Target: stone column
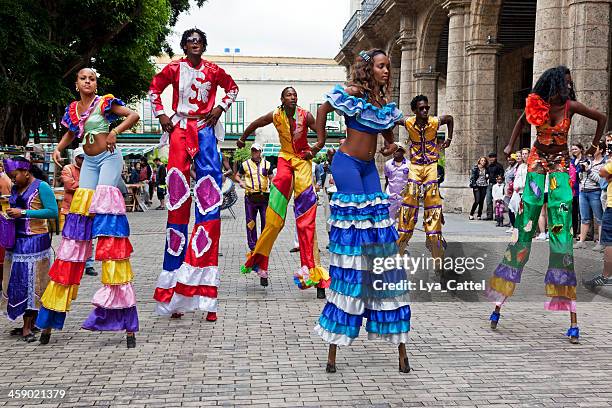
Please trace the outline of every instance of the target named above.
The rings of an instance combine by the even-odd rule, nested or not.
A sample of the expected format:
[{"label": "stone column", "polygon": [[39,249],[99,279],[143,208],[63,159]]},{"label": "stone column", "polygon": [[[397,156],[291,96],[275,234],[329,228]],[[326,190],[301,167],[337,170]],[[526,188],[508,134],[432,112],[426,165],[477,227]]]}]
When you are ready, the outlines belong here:
[{"label": "stone column", "polygon": [[471,44],[466,48],[469,66],[467,94],[468,98],[467,105],[466,120],[470,134],[464,139],[468,154],[464,158],[464,162],[468,167],[463,170],[468,171],[475,164],[479,157],[492,152],[502,153],[504,146],[499,146],[497,142],[496,128],[497,106],[497,71],[498,63],[497,58],[501,46],[497,44]]},{"label": "stone column", "polygon": [[468,177],[467,149],[465,145],[468,139],[469,131],[464,111],[466,100],[465,90],[466,52],[466,28],[469,24],[469,0],[447,0],[442,5],[444,9],[448,10],[449,20],[448,56],[446,94],[447,113],[454,117],[454,137],[451,147],[445,151],[446,163],[446,180],[443,185],[445,201],[445,211],[460,211],[467,206],[469,194],[466,188]]},{"label": "stone column", "polygon": [[437,83],[440,73],[432,70],[425,72],[415,72],[413,75],[416,81],[416,90],[415,94],[421,94],[427,96],[429,102],[431,115],[439,115],[443,112],[438,112],[437,103]]},{"label": "stone column", "polygon": [[559,65],[562,60],[562,50],[563,48],[562,39],[564,16],[563,0],[537,0],[534,48],[534,62],[533,66],[534,84],[538,77],[547,69]]},{"label": "stone column", "polygon": [[[574,24],[570,31],[569,36],[566,64],[571,70],[578,100],[591,108],[610,114],[610,78],[609,69],[611,65],[610,56],[610,28],[612,1],[608,0],[570,0],[568,15],[568,20]],[[586,146],[591,144],[596,128],[596,122],[581,116],[575,116],[572,122],[572,142],[580,141]]]},{"label": "stone column", "polygon": [[[413,75],[415,70],[416,52],[416,45],[417,41],[414,31],[404,27],[398,40],[398,44],[401,50],[400,92],[399,103],[399,109],[407,116],[411,115],[410,102],[414,95],[415,91]],[[399,132],[399,139],[404,141],[407,137],[407,133],[404,127],[400,127]]]}]

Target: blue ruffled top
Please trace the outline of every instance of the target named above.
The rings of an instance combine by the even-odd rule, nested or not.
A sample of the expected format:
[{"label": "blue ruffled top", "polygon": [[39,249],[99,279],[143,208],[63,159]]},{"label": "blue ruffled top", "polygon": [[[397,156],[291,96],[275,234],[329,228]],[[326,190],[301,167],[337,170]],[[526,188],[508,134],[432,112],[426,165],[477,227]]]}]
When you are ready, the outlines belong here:
[{"label": "blue ruffled top", "polygon": [[396,121],[400,120],[403,116],[402,112],[397,108],[395,103],[389,103],[380,108],[370,103],[365,99],[349,95],[341,86],[337,85],[333,90],[325,95],[325,99],[341,114],[345,116],[347,127],[364,132],[376,134],[383,130],[390,129],[394,126]]}]

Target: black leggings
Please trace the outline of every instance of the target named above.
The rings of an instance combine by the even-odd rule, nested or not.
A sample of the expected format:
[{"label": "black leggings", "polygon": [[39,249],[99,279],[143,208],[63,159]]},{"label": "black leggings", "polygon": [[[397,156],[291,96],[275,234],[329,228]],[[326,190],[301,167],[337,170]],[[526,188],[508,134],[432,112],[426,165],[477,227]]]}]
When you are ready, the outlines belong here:
[{"label": "black leggings", "polygon": [[482,217],[482,211],[487,191],[487,186],[479,186],[474,188],[473,187],[474,201],[470,213],[472,217],[477,207],[478,209],[478,217]]}]

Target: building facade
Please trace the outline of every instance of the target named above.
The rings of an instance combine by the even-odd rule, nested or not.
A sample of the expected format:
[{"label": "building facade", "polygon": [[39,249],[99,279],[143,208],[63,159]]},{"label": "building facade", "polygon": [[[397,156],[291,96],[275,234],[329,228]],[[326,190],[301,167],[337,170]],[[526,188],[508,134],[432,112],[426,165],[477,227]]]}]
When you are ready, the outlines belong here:
[{"label": "building facade", "polygon": [[[514,124],[524,108],[524,101],[534,82],[544,70],[562,63],[571,69],[578,100],[609,115],[612,109],[610,90],[612,81],[611,58],[612,0],[433,0],[426,2],[411,0],[349,0],[352,16],[343,31],[343,41],[336,61],[348,68],[360,50],[382,48],[391,58],[394,86],[393,96],[405,114],[410,114],[410,100],[417,94],[427,94],[434,114],[452,114],[455,120],[455,135],[452,146],[446,151],[446,179],[443,188],[448,210],[462,211],[472,203],[471,191],[467,188],[469,170],[479,157],[494,151],[503,157],[502,152],[510,137]],[[595,123],[577,117],[572,124],[571,139],[589,144],[595,130]],[[516,148],[529,146],[532,139],[531,133],[525,132]]]},{"label": "building facade", "polygon": [[[241,136],[248,125],[257,118],[271,111],[280,104],[281,91],[288,86],[294,86],[298,94],[298,104],[316,115],[316,109],[323,100],[323,95],[336,85],[344,82],[346,78],[345,69],[332,59],[317,58],[265,57],[229,55],[203,57],[217,64],[233,77],[240,89],[237,100],[222,117],[226,133],[225,141],[220,144],[223,150],[235,149],[235,140]],[[138,107],[141,116],[140,133],[156,135],[161,132],[158,120],[152,116],[151,103],[147,100],[142,100]],[[263,152],[272,155],[278,154],[278,135],[273,125],[257,130],[255,137],[248,140],[255,140],[267,149]],[[329,141],[333,143],[345,134],[344,124],[340,115],[333,113],[328,116],[328,127]],[[161,96],[165,106],[171,108],[172,90],[170,86]],[[167,57],[161,57],[156,62],[158,70],[162,69],[172,60]],[[221,90],[217,95],[219,100],[224,96]],[[310,133],[312,143],[316,139],[316,135]]]}]

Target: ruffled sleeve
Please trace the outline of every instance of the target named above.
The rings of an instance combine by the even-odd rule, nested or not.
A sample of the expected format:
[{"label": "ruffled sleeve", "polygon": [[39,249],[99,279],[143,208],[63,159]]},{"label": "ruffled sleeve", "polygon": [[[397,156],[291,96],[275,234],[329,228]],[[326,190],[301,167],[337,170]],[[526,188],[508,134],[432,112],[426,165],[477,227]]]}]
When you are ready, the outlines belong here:
[{"label": "ruffled sleeve", "polygon": [[112,112],[112,107],[114,103],[121,106],[125,106],[125,103],[121,99],[115,98],[112,94],[108,94],[103,96],[102,95],[102,99],[100,103],[100,113],[105,117],[108,122],[112,122],[118,119],[120,117]]},{"label": "ruffled sleeve", "polygon": [[356,97],[348,94],[341,86],[337,85],[333,90],[325,95],[325,99],[340,113],[346,116],[354,117],[356,121],[365,126],[378,130],[384,130],[392,128],[397,120],[401,119],[403,116],[402,112],[397,108],[395,103],[389,103],[380,108],[369,103],[365,99]]},{"label": "ruffled sleeve", "polygon": [[76,109],[77,101],[72,101],[65,109],[65,113],[61,121],[62,125],[67,128],[73,133],[75,138],[79,138],[81,137],[80,133],[79,120],[76,113]]},{"label": "ruffled sleeve", "polygon": [[527,121],[532,125],[537,126],[541,126],[549,121],[549,115],[550,105],[545,101],[536,93],[530,93],[527,98],[526,101],[525,113]]}]

